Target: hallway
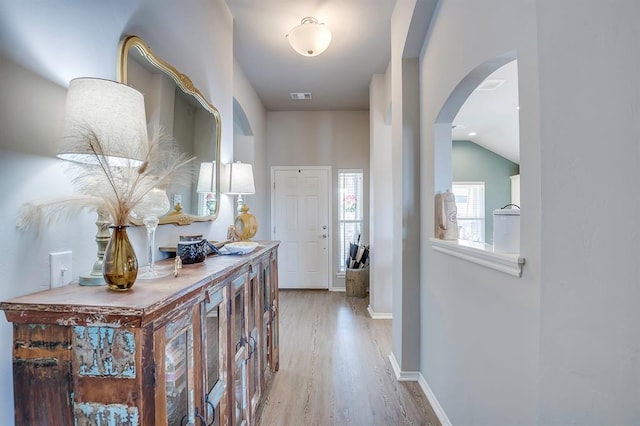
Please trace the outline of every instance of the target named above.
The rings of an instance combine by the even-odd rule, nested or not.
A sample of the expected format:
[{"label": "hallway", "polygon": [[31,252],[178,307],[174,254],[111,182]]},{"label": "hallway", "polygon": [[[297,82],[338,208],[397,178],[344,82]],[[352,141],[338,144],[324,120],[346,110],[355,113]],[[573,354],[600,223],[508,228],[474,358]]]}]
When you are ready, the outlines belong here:
[{"label": "hallway", "polygon": [[264,426],[287,425],[439,425],[437,418],[417,382],[397,382],[388,357],[391,351],[391,320],[372,320],[367,313],[367,299],[347,298],[344,293],[304,290],[300,291],[280,291],[280,369],[269,388],[257,423]]}]

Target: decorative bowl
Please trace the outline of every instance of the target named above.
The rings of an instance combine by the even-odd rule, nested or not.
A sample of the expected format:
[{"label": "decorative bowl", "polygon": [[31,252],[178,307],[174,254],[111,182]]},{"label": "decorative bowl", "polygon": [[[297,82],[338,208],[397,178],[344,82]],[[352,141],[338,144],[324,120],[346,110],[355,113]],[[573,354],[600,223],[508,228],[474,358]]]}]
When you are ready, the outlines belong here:
[{"label": "decorative bowl", "polygon": [[201,240],[183,241],[179,241],[177,246],[176,255],[180,257],[183,264],[199,263],[205,260],[206,256],[210,253],[219,253],[218,249],[211,243],[205,239],[199,239]]},{"label": "decorative bowl", "polygon": [[225,244],[224,248],[228,251],[228,254],[246,254],[252,252],[258,246],[258,242],[248,241],[238,241],[236,242],[232,242]]}]

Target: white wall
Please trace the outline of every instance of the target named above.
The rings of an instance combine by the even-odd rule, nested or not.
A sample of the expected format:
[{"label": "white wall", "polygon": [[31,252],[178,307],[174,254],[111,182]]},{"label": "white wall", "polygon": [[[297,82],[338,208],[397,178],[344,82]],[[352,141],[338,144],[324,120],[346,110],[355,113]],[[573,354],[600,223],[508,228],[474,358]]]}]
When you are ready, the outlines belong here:
[{"label": "white wall", "polygon": [[385,124],[385,119],[388,108],[386,93],[386,80],[385,75],[377,74],[372,77],[370,85],[370,110],[369,114],[370,136],[370,181],[371,185],[370,196],[370,242],[371,246],[369,282],[370,289],[369,308],[373,316],[392,316],[392,276],[393,256],[392,251],[388,249],[392,244],[393,236],[392,221],[394,205],[389,202],[393,194],[392,181],[388,178],[391,174],[391,126]]},{"label": "white wall", "polygon": [[402,100],[403,104],[402,125],[403,130],[402,187],[402,293],[402,359],[398,361],[401,368],[406,371],[418,371],[420,366],[420,263],[421,238],[420,233],[421,224],[420,219],[420,146],[419,79],[418,58],[404,58],[402,62]]},{"label": "white wall", "polygon": [[414,233],[419,232],[418,208],[413,212],[409,211],[412,200],[409,187],[416,188],[419,172],[413,158],[418,152],[419,121],[416,112],[419,106],[416,93],[419,89],[417,75],[417,62],[405,63],[403,57],[413,13],[416,4],[416,0],[408,0],[397,3],[391,18],[391,59],[389,68],[391,89],[391,161],[392,201],[393,209],[391,226],[393,235],[391,247],[393,255],[392,264],[392,353],[402,371],[416,371],[419,367],[419,295],[417,255],[419,244]]},{"label": "white wall", "polygon": [[258,222],[259,228],[254,239],[259,240],[266,240],[270,238],[267,208],[269,204],[268,193],[270,174],[269,169],[266,165],[266,110],[254,89],[251,85],[238,62],[234,58],[234,97],[242,108],[251,128],[252,136],[234,135],[234,161],[250,162],[253,166],[254,179],[256,195],[245,196],[245,200]]},{"label": "white wall", "polygon": [[[421,58],[421,86],[423,141],[422,170],[434,170],[434,120],[451,91],[468,72],[489,59],[513,51],[518,55],[522,204],[521,253],[527,260],[520,280],[425,249],[422,254],[421,372],[453,424],[640,424],[640,386],[640,336],[638,332],[640,289],[640,235],[634,226],[640,219],[640,144],[640,122],[638,116],[640,53],[637,47],[640,31],[636,21],[640,13],[640,4],[632,0],[615,0],[610,2],[507,0],[467,1],[441,0]],[[422,175],[423,241],[432,236],[434,175]],[[601,219],[615,215],[613,223]],[[569,205],[570,213],[558,215]]]},{"label": "white wall", "polygon": [[[640,424],[640,266],[640,235],[637,225],[640,219],[640,50],[638,46],[640,39],[640,3],[634,0],[614,0],[606,2],[586,2],[567,0],[559,2],[537,2],[540,105],[540,131],[542,172],[541,227],[540,367],[539,422],[547,424]],[[557,212],[568,204],[572,207],[566,220],[558,220]],[[603,220],[613,214],[614,221]]]},{"label": "white wall", "polygon": [[[233,76],[232,19],[223,0],[190,2],[178,5],[168,0],[115,1],[89,2],[70,0],[63,5],[51,3],[0,2],[0,90],[3,94],[0,107],[0,190],[4,195],[3,207],[0,211],[0,232],[5,250],[0,258],[0,300],[36,291],[48,285],[48,253],[62,250],[73,250],[73,276],[90,271],[96,254],[94,216],[89,213],[81,215],[71,223],[61,222],[39,233],[20,233],[15,227],[18,208],[24,202],[35,199],[70,194],[73,190],[63,169],[63,161],[55,159],[56,141],[60,131],[66,93],[65,87],[72,78],[86,76],[115,79],[118,40],[125,34],[138,34],[163,58],[191,77],[197,87],[219,108],[222,118],[222,155],[225,160],[232,158],[232,80]],[[0,408],[5,424],[13,424],[13,408],[11,352],[12,329],[2,314],[0,318],[0,379],[5,389],[0,395]],[[188,228],[169,225],[158,228],[156,245],[173,244],[181,233],[202,233],[212,239],[223,239],[234,212],[232,205],[224,200],[218,222],[194,225]],[[144,253],[145,233],[143,229],[129,229],[137,253]]]},{"label": "white wall", "polygon": [[[420,309],[421,325],[421,349],[420,370],[453,424],[533,424],[537,422],[539,302],[540,280],[540,178],[537,89],[538,85],[535,2],[531,0],[440,0],[420,60],[421,122],[422,148],[421,155],[422,233]],[[526,259],[522,278],[516,278],[455,258],[435,252],[428,243],[433,234],[433,202],[435,181],[434,124],[443,105],[453,90],[468,73],[479,65],[495,57],[516,50],[518,58],[520,82],[520,110],[522,193],[522,234],[521,253]]]},{"label": "white wall", "polygon": [[[267,112],[267,170],[274,166],[332,166],[331,188],[333,192],[332,233],[332,251],[334,259],[331,259],[332,268],[330,275],[334,288],[344,288],[344,279],[336,280],[338,244],[337,208],[338,204],[337,177],[338,170],[342,168],[349,169],[359,168],[363,170],[365,202],[364,217],[369,216],[369,111],[306,111],[304,112]],[[362,238],[365,243],[369,242],[366,222]]]}]

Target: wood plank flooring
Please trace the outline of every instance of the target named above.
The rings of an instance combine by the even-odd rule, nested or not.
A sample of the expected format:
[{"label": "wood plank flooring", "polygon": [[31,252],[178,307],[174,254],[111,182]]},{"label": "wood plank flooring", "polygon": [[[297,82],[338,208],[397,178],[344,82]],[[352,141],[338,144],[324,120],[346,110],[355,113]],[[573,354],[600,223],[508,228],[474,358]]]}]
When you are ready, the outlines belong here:
[{"label": "wood plank flooring", "polygon": [[344,293],[306,290],[280,290],[280,370],[276,373],[258,413],[258,425],[266,426],[285,425],[439,425],[437,418],[417,382],[397,382],[388,357],[391,352],[391,320],[372,320],[366,310],[368,299],[346,297]]}]

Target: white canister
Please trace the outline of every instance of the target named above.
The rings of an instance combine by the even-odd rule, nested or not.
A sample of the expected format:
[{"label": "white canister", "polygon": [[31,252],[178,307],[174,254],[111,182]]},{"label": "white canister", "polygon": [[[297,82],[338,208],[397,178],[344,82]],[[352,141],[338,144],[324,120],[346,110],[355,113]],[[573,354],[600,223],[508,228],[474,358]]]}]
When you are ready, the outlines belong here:
[{"label": "white canister", "polygon": [[512,209],[504,208],[494,210],[493,215],[494,220],[493,237],[494,251],[506,253],[520,253],[520,208],[514,208]]}]

